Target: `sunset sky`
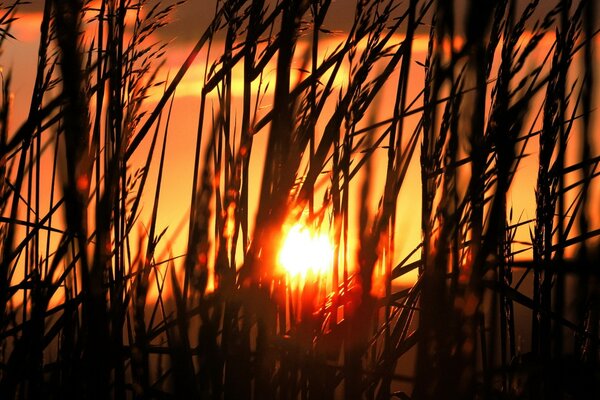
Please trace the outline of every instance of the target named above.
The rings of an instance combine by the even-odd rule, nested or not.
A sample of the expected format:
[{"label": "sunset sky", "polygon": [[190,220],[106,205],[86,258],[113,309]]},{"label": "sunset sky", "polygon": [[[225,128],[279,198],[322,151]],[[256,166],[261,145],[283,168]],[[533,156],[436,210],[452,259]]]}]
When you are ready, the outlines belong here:
[{"label": "sunset sky", "polygon": [[[166,172],[157,226],[169,229],[161,250],[176,255],[183,254],[185,248],[186,216],[189,208],[194,150],[202,78],[205,70],[206,48],[204,48],[178,88],[172,114],[167,149]],[[35,72],[39,27],[41,19],[40,1],[23,7],[19,15],[20,19],[13,25],[13,33],[17,40],[8,40],[0,61],[5,74],[10,70],[13,75],[12,91],[15,97],[11,129],[17,128],[26,119]],[[189,1],[177,8],[170,24],[152,39],[170,42],[165,55],[165,64],[159,78],[166,79],[174,75],[213,16],[214,1]],[[414,157],[408,175],[406,184],[399,193],[397,226],[398,240],[397,259],[402,259],[420,243],[420,178],[418,166],[418,157]],[[513,210],[513,222],[535,218],[534,191],[537,168],[537,138],[530,141],[526,152],[530,156],[522,162],[515,182],[509,195],[509,202]],[[355,12],[347,1],[333,1],[325,26],[332,34],[322,36],[319,50],[321,59],[344,39]],[[424,78],[423,69],[417,62],[424,62],[427,49],[427,26],[423,28],[414,42],[413,57],[415,62],[411,68],[411,82],[415,82],[409,90],[409,102],[421,91]],[[391,117],[391,106],[385,95],[395,93],[396,72],[390,76],[389,82],[379,99],[377,121]],[[296,52],[296,74],[292,76],[292,84],[301,78],[300,68],[311,45],[306,38],[300,37]],[[266,137],[266,129],[255,136],[255,149],[251,162],[255,165],[262,165]],[[240,99],[243,71],[238,67],[233,76],[233,101],[241,109]],[[377,205],[384,182],[375,179],[371,182],[374,195],[369,199],[373,210]],[[382,173],[385,163],[385,148],[374,152],[374,168]],[[261,176],[255,176],[251,191],[251,206],[256,207]],[[534,58],[540,63],[553,38],[548,38]],[[520,230],[516,240],[529,241],[529,228],[526,224]],[[343,66],[335,85],[342,88],[348,72]],[[213,44],[211,55],[219,55],[223,44],[221,39]],[[131,163],[141,163],[145,158],[143,145]],[[162,88],[157,87],[147,106],[151,107],[161,94]],[[268,106],[272,100],[273,83],[263,101],[263,106]],[[269,81],[275,68],[274,61],[266,69],[265,81]],[[407,120],[406,130],[410,133],[417,122],[417,117]],[[146,221],[150,214],[150,204],[142,210],[141,222]],[[600,199],[599,185],[594,185],[592,199]],[[543,1],[539,14],[554,2]],[[217,107],[216,91],[209,99]],[[593,226],[598,226],[599,215],[595,212]],[[331,101],[327,106],[331,111],[335,102]],[[153,183],[155,169],[148,180]],[[88,41],[94,32],[87,32]],[[461,10],[460,1],[456,5],[457,10]],[[395,41],[400,42],[403,38],[397,37]],[[578,152],[578,146],[573,146],[574,151]],[[570,154],[575,160],[578,154]]]}]

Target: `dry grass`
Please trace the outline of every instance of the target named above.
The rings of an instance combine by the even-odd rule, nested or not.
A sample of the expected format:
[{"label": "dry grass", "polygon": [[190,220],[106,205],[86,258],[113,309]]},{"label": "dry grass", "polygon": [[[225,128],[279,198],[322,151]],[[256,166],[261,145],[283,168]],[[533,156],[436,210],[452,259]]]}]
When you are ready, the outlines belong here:
[{"label": "dry grass", "polygon": [[[324,40],[330,38],[331,0],[218,0],[214,17],[171,80],[159,81],[170,46],[154,40],[180,3],[121,0],[89,2],[45,0],[34,88],[27,120],[11,130],[10,73],[3,73],[0,112],[0,301],[0,398],[163,398],[348,399],[593,398],[600,393],[598,361],[600,302],[597,207],[594,203],[599,161],[594,123],[595,6],[593,0],[545,2],[470,1],[464,13],[447,0],[356,0],[354,19],[337,47],[320,56]],[[185,253],[180,257],[159,253],[173,240],[158,223],[163,183],[171,172],[165,162],[176,91],[199,54],[207,54],[201,87],[191,191]],[[331,231],[335,249],[333,272],[295,289],[277,267],[277,253],[288,222],[302,219],[311,227]],[[402,248],[400,194],[419,192],[408,183],[411,165],[419,170],[421,239],[413,251]],[[526,157],[535,158],[535,216],[527,220],[514,215],[508,193],[524,189],[514,182]],[[18,22],[20,0],[0,6],[0,45],[19,46],[9,31]],[[415,59],[416,37],[430,32],[426,60]],[[416,270],[419,274],[413,286],[403,287],[398,281]],[[241,96],[234,93],[235,75],[243,69]],[[159,87],[164,89],[156,102],[146,101]],[[259,172],[252,160],[265,151]],[[143,206],[150,210],[148,221],[140,221]],[[519,238],[529,229],[529,241]]]}]

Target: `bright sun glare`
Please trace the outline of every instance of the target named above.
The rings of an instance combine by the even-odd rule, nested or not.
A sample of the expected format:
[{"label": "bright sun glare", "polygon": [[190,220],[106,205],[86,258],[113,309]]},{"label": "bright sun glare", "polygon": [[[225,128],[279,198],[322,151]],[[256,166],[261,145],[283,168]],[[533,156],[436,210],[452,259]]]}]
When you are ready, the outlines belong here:
[{"label": "bright sun glare", "polygon": [[292,277],[305,277],[310,272],[314,274],[322,274],[332,269],[334,251],[333,246],[327,234],[315,232],[307,227],[300,224],[296,224],[290,228],[286,235],[278,257],[279,265]]}]

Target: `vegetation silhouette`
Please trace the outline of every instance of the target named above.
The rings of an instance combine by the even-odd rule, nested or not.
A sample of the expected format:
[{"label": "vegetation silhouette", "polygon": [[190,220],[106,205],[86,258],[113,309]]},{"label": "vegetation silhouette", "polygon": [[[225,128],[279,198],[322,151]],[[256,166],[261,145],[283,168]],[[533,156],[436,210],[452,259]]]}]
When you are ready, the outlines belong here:
[{"label": "vegetation silhouette", "polygon": [[[171,79],[162,72],[172,43],[155,40],[182,2],[139,0],[44,0],[35,80],[28,117],[12,129],[11,72],[3,72],[0,116],[0,399],[134,398],[317,399],[584,399],[600,397],[598,351],[600,309],[598,199],[599,138],[594,124],[597,20],[594,0],[466,1],[464,11],[448,0],[356,0],[354,18],[347,33],[330,29],[331,0],[216,0],[214,16]],[[185,254],[167,255],[156,250],[175,241],[158,222],[163,183],[170,173],[165,162],[175,95],[194,62],[204,62],[204,76],[198,84],[200,101],[191,186]],[[295,282],[277,267],[279,250],[289,225],[300,222],[310,229],[329,232],[334,248],[332,271]],[[420,199],[420,240],[414,251],[399,253],[401,192]],[[534,162],[535,215],[528,219],[514,215],[508,194],[522,189],[514,180],[524,161]],[[0,48],[20,45],[11,33],[26,2],[15,0],[0,5]],[[415,58],[417,41],[428,36],[425,60]],[[417,166],[421,187],[408,184],[409,169]],[[417,278],[409,287],[398,282],[416,270]],[[264,150],[259,170],[250,160]],[[141,221],[143,205],[150,208],[149,220]],[[518,238],[517,231],[529,230],[529,240]],[[258,151],[259,136],[267,146]]]}]

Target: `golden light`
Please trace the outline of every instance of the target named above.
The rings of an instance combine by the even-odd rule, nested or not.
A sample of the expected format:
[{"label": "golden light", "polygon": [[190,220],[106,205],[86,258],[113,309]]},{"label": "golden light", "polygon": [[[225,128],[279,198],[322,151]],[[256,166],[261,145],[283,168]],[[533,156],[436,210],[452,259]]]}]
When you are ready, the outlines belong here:
[{"label": "golden light", "polygon": [[288,230],[279,253],[278,260],[280,267],[292,277],[306,277],[309,273],[319,275],[332,270],[334,250],[333,245],[327,234],[316,232],[301,224],[295,224]]}]

